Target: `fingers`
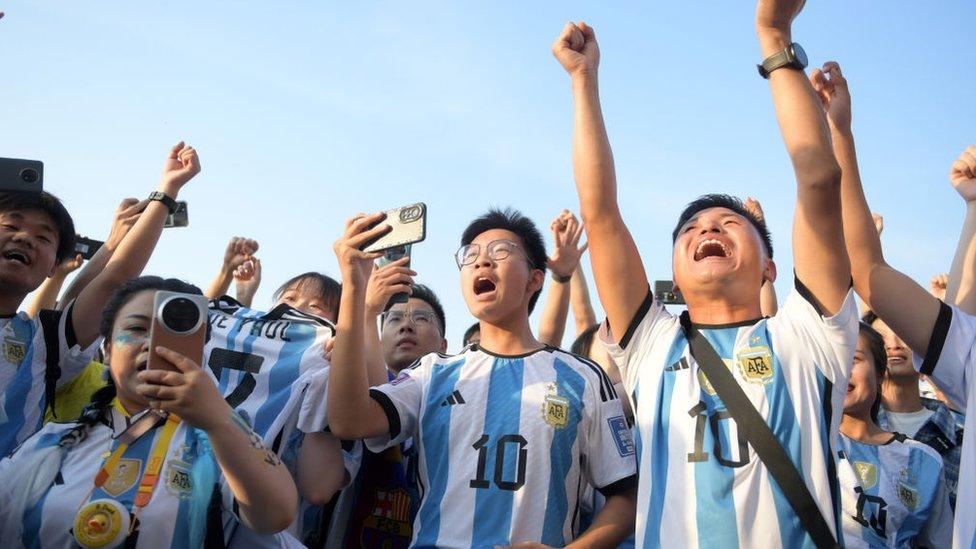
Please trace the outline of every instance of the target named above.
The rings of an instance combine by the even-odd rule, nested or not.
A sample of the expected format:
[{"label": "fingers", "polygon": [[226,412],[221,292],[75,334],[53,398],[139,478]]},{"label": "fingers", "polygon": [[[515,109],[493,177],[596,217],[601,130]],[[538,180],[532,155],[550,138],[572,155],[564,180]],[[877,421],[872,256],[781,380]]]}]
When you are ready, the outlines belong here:
[{"label": "fingers", "polygon": [[169,349],[163,346],[155,346],[155,352],[162,358],[176,367],[180,372],[187,373],[199,369],[199,366],[187,357],[175,351]]},{"label": "fingers", "polygon": [[178,387],[149,383],[140,383],[135,388],[136,392],[144,398],[150,401],[150,407],[154,409],[161,409],[162,401],[173,400],[178,397]]},{"label": "fingers", "polygon": [[181,140],[175,145],[172,148],[168,157],[175,160],[179,159],[179,154],[183,149],[185,145],[184,141]]},{"label": "fingers", "polygon": [[146,207],[149,203],[149,199],[138,200],[131,198],[127,198],[120,204],[119,211],[119,217],[127,219],[134,216],[138,216]]},{"label": "fingers", "polygon": [[123,199],[117,209],[117,211],[120,215],[126,213],[133,206],[140,202],[137,198],[128,197]]},{"label": "fingers", "polygon": [[381,236],[389,232],[393,228],[387,223],[379,223],[385,219],[386,214],[382,212],[368,216],[358,217],[354,219],[345,232],[344,237],[348,246],[355,248],[361,248],[364,244]]},{"label": "fingers", "polygon": [[184,381],[184,377],[181,373],[169,370],[144,370],[137,373],[137,378],[141,383],[150,384],[172,386],[176,386],[181,385]]}]

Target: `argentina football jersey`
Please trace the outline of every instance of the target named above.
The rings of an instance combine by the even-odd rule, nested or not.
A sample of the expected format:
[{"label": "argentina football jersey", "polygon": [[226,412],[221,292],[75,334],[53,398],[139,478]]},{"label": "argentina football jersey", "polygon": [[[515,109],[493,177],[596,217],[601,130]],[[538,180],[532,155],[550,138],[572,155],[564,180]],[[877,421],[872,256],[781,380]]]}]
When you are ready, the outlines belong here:
[{"label": "argentina football jersey", "polygon": [[588,483],[609,496],[634,486],[634,445],[618,397],[605,374],[595,364],[550,346],[522,356],[498,356],[473,345],[457,356],[429,354],[390,383],[371,389],[371,394],[385,410],[391,427],[388,436],[366,440],[368,448],[377,452],[412,437],[418,452],[418,478],[422,501],[414,526],[413,547],[490,547],[532,540],[553,546],[566,545],[577,533],[579,499]]},{"label": "argentina football jersey", "polygon": [[[620,372],[635,411],[639,476],[636,534],[638,547],[813,547],[811,540],[778,485],[737,428],[734,420],[690,353],[679,317],[669,314],[650,292],[630,325],[611,336],[605,323],[599,335]],[[800,281],[774,317],[721,326],[697,325],[791,458],[835,536],[840,532],[837,518],[840,502],[836,480],[834,448],[857,336],[857,308],[851,291],[836,316],[822,317]]]},{"label": "argentina football jersey", "polygon": [[965,410],[965,432],[969,435],[963,437],[954,522],[953,548],[976,548],[976,438],[971,434],[976,432],[976,407],[976,383],[972,382],[976,374],[976,317],[943,303],[931,336],[929,346],[924,356],[915,355],[915,365],[919,372],[930,377],[951,401]]},{"label": "argentina football jersey", "polygon": [[935,450],[896,432],[887,443],[882,445],[865,444],[841,435],[838,472],[842,493],[844,543],[848,547],[949,547],[951,538],[952,515],[942,469],[942,459]]},{"label": "argentina football jersey", "polygon": [[55,386],[60,387],[69,382],[82,371],[93,358],[101,339],[93,343],[84,351],[76,343],[70,323],[70,307],[64,311],[54,313],[46,330],[38,318],[31,318],[23,311],[10,318],[0,318],[0,343],[2,350],[0,357],[0,457],[7,455],[18,445],[40,429],[47,404],[46,381],[48,343],[57,351],[60,373]]}]

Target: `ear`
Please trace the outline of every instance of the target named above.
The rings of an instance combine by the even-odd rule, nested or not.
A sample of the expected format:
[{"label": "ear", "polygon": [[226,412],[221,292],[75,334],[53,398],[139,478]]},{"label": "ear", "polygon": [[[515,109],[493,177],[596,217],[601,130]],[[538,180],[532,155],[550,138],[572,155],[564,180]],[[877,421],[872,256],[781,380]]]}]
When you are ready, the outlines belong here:
[{"label": "ear", "polygon": [[102,358],[102,362],[105,366],[110,364],[111,350],[111,345],[108,338],[103,339],[101,344]]},{"label": "ear", "polygon": [[540,290],[544,284],[545,274],[541,269],[533,269],[530,273],[527,289],[530,295],[531,295]]},{"label": "ear", "polygon": [[448,343],[446,339],[442,338],[439,349],[439,352],[444,353],[448,352],[447,351]]},{"label": "ear", "polygon": [[774,283],[777,277],[777,271],[775,263],[772,259],[765,259],[765,265],[763,271],[763,281],[766,282]]}]

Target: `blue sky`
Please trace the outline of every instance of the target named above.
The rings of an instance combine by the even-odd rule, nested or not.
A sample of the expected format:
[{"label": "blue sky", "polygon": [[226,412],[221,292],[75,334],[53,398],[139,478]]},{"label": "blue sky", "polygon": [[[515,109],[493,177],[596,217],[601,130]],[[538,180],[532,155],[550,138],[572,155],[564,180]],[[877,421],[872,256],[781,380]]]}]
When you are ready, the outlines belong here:
[{"label": "blue sky", "polygon": [[[246,2],[86,3],[8,1],[0,5],[0,57],[4,65],[0,94],[0,156],[45,160],[45,186],[66,201],[82,234],[104,239],[115,207],[124,196],[144,197],[154,188],[165,152],[181,138],[198,148],[205,171],[180,196],[190,202],[191,227],[166,231],[146,272],[185,278],[203,287],[217,270],[226,241],[236,234],[259,240],[265,280],[255,305],[269,306],[273,289],[291,275],[313,269],[338,276],[331,245],[349,215],[423,200],[429,207],[428,240],[414,249],[414,266],[445,302],[452,350],[472,320],[461,298],[452,256],[464,225],[489,206],[516,206],[545,228],[562,207],[577,208],[570,161],[571,103],[569,81],[548,50],[565,21],[583,19],[595,27],[602,49],[601,92],[616,160],[623,213],[639,245],[651,278],[670,278],[670,230],[683,204],[704,193],[718,191],[757,196],[765,206],[777,249],[780,299],[790,288],[790,227],[795,191],[791,169],[777,131],[766,85],[753,68],[759,55],[752,27],[752,2]],[[976,72],[971,70],[976,3],[969,0],[859,2],[809,1],[793,32],[815,64],[838,59],[851,84],[862,174],[872,208],[886,215],[885,245],[889,262],[921,281],[948,269],[965,209],[946,179],[950,163],[967,144],[976,142]]]}]

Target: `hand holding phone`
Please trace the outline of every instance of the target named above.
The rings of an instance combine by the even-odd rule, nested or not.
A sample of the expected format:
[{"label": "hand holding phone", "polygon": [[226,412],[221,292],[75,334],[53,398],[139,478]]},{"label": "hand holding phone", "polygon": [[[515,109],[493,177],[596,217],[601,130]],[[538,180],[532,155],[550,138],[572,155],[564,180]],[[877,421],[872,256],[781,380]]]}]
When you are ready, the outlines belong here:
[{"label": "hand holding phone", "polygon": [[[405,258],[405,262],[401,262],[401,267],[409,269],[410,263],[411,245],[406,245],[388,249],[385,251],[383,256],[379,258],[375,261],[377,269],[373,271],[375,276],[371,278],[370,285],[374,285],[374,278],[378,284],[384,285],[384,280],[379,280],[382,275],[381,270],[386,266],[397,261]],[[397,292],[391,296],[387,302],[381,306],[385,309],[388,304],[405,303],[409,300],[409,292]],[[405,281],[408,286],[412,283],[412,280],[407,282],[401,278],[389,280],[385,285],[394,284],[402,286]]]},{"label": "hand holding phone", "polygon": [[382,222],[390,225],[391,230],[363,246],[362,250],[366,252],[377,252],[423,241],[426,236],[426,215],[427,211],[425,203],[417,203],[391,210],[386,212],[386,217]]}]

